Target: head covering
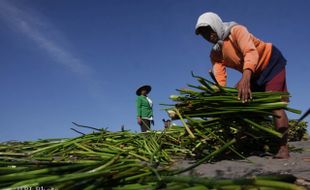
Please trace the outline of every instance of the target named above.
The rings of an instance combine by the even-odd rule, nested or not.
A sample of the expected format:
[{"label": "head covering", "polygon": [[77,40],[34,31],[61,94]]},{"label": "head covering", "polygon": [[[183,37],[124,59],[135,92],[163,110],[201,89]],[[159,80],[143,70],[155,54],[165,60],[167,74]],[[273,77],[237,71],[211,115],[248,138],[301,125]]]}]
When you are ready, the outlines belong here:
[{"label": "head covering", "polygon": [[216,14],[212,12],[207,12],[199,16],[195,29],[196,34],[198,35],[199,33],[198,28],[203,27],[209,26],[213,29],[212,30],[216,32],[219,39],[219,41],[214,45],[213,49],[217,51],[220,51],[221,49],[221,45],[223,44],[223,40],[227,37],[229,36],[231,28],[238,24],[235,22],[223,22],[220,17]]},{"label": "head covering", "polygon": [[146,90],[147,94],[151,91],[151,86],[149,85],[144,85],[140,87],[136,90],[136,95],[140,96],[141,95],[141,91],[144,90]]}]

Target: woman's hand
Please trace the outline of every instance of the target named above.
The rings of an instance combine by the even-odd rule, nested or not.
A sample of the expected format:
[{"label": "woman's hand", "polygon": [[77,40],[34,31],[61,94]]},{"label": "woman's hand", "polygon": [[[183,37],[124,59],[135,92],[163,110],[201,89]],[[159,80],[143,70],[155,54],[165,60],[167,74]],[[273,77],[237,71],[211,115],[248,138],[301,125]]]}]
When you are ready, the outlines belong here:
[{"label": "woman's hand", "polygon": [[138,116],[137,121],[140,126],[142,124],[142,120],[141,117],[139,117]]},{"label": "woman's hand", "polygon": [[238,100],[241,100],[242,102],[243,103],[248,102],[251,98],[252,100],[252,96],[250,83],[251,79],[252,71],[248,69],[247,69],[243,71],[243,74],[241,80],[237,83],[238,95]]}]

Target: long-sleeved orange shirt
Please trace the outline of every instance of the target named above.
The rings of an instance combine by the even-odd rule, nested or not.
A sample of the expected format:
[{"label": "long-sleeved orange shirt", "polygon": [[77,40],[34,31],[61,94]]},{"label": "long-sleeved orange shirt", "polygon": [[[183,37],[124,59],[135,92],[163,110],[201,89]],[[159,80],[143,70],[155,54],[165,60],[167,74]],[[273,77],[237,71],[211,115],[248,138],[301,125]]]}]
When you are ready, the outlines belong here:
[{"label": "long-sleeved orange shirt", "polygon": [[231,30],[229,37],[225,39],[220,52],[216,52],[215,50],[212,50],[210,55],[211,61],[213,65],[213,71],[217,81],[218,81],[221,86],[226,86],[227,73],[226,72],[226,67],[232,68],[237,70],[241,72],[246,69],[250,69],[253,73],[255,77],[266,67],[269,61],[271,53],[272,47],[272,43],[266,43],[260,40],[248,32],[247,28],[241,25],[235,25]]}]

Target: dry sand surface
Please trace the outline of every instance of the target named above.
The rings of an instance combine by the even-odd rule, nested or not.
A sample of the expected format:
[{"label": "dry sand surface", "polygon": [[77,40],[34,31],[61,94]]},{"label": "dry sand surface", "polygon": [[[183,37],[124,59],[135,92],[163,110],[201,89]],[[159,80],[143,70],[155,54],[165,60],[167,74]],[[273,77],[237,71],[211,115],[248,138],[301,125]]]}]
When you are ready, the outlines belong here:
[{"label": "dry sand surface", "polygon": [[[267,156],[261,157],[257,156],[253,156],[246,158],[249,160],[225,160],[213,163],[209,163],[203,164],[195,168],[191,173],[195,175],[212,177],[219,178],[231,178],[246,177],[262,175],[289,174],[293,175],[298,178],[297,183],[306,187],[310,190],[310,141],[289,142],[290,147],[294,147],[298,149],[303,149],[300,151],[294,151],[290,153],[291,157],[288,159],[273,159],[272,156]],[[193,163],[188,160],[183,160],[178,163],[177,167],[185,168]]]}]

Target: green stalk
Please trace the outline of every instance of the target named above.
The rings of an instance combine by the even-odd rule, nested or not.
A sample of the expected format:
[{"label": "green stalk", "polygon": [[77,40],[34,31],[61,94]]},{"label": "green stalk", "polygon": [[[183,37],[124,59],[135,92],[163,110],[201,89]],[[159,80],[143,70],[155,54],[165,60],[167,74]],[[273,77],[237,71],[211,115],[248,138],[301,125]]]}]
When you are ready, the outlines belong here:
[{"label": "green stalk", "polygon": [[182,189],[184,190],[208,190],[208,188],[202,185],[194,185],[196,186],[185,188]]},{"label": "green stalk", "polygon": [[76,164],[72,165],[56,167],[46,168],[35,170],[22,172],[10,174],[5,175],[1,175],[0,180],[0,182],[11,181],[21,180],[25,179],[29,179],[34,178],[40,175],[49,173],[66,171],[71,170],[82,168],[88,166],[95,165],[93,164]]},{"label": "green stalk", "polygon": [[94,151],[76,142],[73,143],[73,144],[82,149],[87,151],[88,152],[94,152]]},{"label": "green stalk", "polygon": [[269,128],[265,127],[262,126],[246,118],[243,118],[244,121],[261,130],[273,135],[277,137],[282,138],[282,134]]},{"label": "green stalk", "polygon": [[176,108],[174,108],[175,111],[179,117],[185,128],[189,135],[192,139],[195,139],[195,136],[194,135],[189,128],[185,122],[178,109]]},{"label": "green stalk", "polygon": [[96,171],[98,172],[88,173],[76,173],[61,175],[51,175],[46,177],[42,177],[30,180],[21,181],[12,185],[9,189],[13,189],[12,190],[17,187],[24,186],[32,186],[32,187],[44,185],[52,185],[60,183],[65,183],[63,182],[74,180],[89,179],[90,177],[94,177],[101,176],[105,174],[109,174],[109,171]]},{"label": "green stalk", "polygon": [[300,110],[295,109],[288,107],[285,109],[293,113],[297,114],[301,114],[303,112]]},{"label": "green stalk", "polygon": [[136,183],[134,184],[130,184],[122,186],[114,187],[113,190],[139,190],[154,189],[150,187],[155,185],[153,184],[142,184]]},{"label": "green stalk", "polygon": [[145,157],[139,155],[133,152],[129,151],[129,152],[120,148],[110,145],[103,145],[109,147],[124,153],[128,153],[130,155],[140,159],[144,161],[149,161],[149,159]]},{"label": "green stalk", "polygon": [[140,174],[136,175],[133,175],[129,177],[127,177],[123,180],[127,181],[130,181],[140,179],[144,177],[149,176],[153,173],[151,172],[148,172]]},{"label": "green stalk", "polygon": [[91,173],[99,171],[104,169],[109,166],[113,164],[120,159],[120,155],[119,154],[117,155],[112,159],[108,162],[99,167],[96,168],[89,171],[87,172],[90,173]]}]

